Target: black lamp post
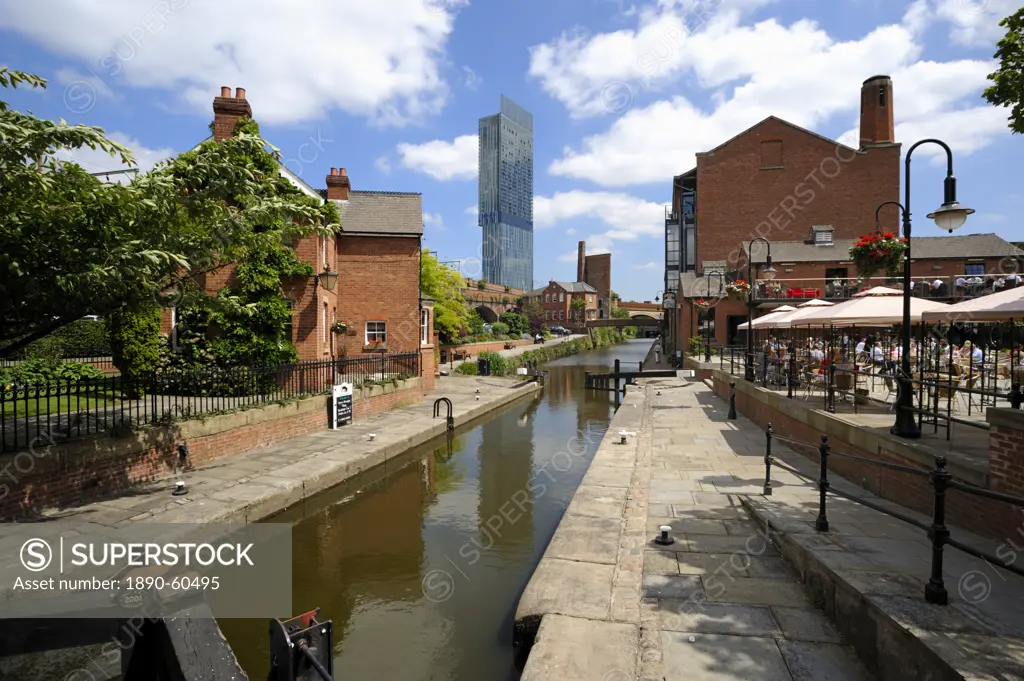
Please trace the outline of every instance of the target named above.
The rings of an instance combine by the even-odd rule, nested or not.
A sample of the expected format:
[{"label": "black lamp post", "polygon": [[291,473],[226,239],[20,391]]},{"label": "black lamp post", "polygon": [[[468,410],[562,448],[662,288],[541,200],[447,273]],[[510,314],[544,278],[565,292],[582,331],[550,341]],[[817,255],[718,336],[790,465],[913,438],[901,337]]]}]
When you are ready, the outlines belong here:
[{"label": "black lamp post", "polygon": [[[908,149],[905,159],[904,201],[901,206],[903,235],[907,240],[907,247],[904,253],[903,286],[903,316],[901,334],[901,351],[900,374],[897,379],[898,391],[896,406],[896,420],[890,430],[891,434],[908,439],[919,438],[921,433],[913,414],[913,387],[911,379],[910,349],[911,345],[911,249],[910,176],[910,164],[913,151],[922,144],[929,143],[937,144],[943,148],[947,157],[947,175],[944,181],[944,203],[936,210],[926,216],[935,221],[939,228],[951,232],[963,225],[969,215],[976,211],[958,204],[956,197],[956,179],[953,173],[953,160],[951,150],[947,144],[937,139],[930,138],[917,142]],[[889,204],[901,205],[896,202],[887,202],[881,206]]]},{"label": "black lamp post", "polygon": [[771,251],[771,243],[763,237],[757,237],[749,242],[747,250],[748,270],[747,282],[749,287],[747,298],[747,343],[745,369],[745,380],[752,383],[755,379],[754,372],[753,330],[751,326],[753,321],[753,297],[754,293],[753,272],[753,264],[752,245],[758,241],[763,241],[767,247],[766,265],[762,273],[766,280],[774,279],[775,271],[772,266]]},{"label": "black lamp post", "polygon": [[[710,349],[710,330],[709,307],[705,311],[705,363],[711,362]],[[719,280],[719,285],[718,298],[722,297],[724,282],[724,273],[721,271],[712,271],[705,274],[706,279],[708,296],[710,297],[711,286],[710,282],[712,276],[717,276]]]}]

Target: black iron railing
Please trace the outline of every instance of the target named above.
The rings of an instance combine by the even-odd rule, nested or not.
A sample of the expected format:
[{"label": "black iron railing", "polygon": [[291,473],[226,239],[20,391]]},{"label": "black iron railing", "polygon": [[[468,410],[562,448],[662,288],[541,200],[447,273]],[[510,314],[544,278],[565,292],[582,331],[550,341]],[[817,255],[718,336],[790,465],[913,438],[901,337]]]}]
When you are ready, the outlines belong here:
[{"label": "black iron railing", "polygon": [[114,375],[101,378],[66,381],[58,380],[43,384],[0,385],[0,451],[25,449],[34,445],[42,446],[89,435],[178,420],[186,420],[200,415],[241,409],[329,392],[334,384],[351,383],[355,387],[419,376],[419,352],[396,354],[377,354],[265,367],[243,367],[163,370],[138,376]]},{"label": "black iron railing", "polygon": [[[791,446],[817,449],[820,467],[819,478],[816,482],[819,493],[819,507],[814,529],[820,532],[829,532],[827,513],[827,496],[832,494],[888,515],[925,531],[932,544],[931,574],[925,589],[926,602],[946,606],[949,600],[943,577],[944,547],[948,545],[1018,575],[1024,576],[1024,570],[991,553],[974,548],[953,538],[946,523],[946,492],[951,489],[1024,508],[1024,498],[996,492],[953,480],[948,470],[946,457],[937,456],[934,460],[934,468],[930,470],[833,451],[827,436],[823,435],[818,445],[775,435],[770,423],[765,430],[766,438],[764,495],[771,496],[771,468],[775,466],[805,480],[813,481],[803,473],[777,460],[772,453],[772,442],[778,441]],[[839,457],[928,479],[933,489],[934,498],[932,522],[928,525],[908,515],[830,486],[829,477],[829,460],[833,455]]]}]

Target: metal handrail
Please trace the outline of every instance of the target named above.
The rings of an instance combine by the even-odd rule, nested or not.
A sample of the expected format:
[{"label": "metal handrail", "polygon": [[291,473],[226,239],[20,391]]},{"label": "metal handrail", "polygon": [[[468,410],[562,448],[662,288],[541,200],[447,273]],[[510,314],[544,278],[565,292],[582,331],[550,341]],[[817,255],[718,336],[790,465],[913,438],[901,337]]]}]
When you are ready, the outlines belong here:
[{"label": "metal handrail", "polygon": [[[951,489],[1024,508],[1024,497],[1000,493],[953,480],[947,468],[946,457],[935,456],[933,469],[928,470],[832,451],[828,437],[822,434],[820,445],[774,435],[772,427],[769,423],[764,431],[766,436],[764,496],[772,496],[771,467],[776,466],[810,482],[815,482],[812,478],[790,466],[778,462],[772,453],[772,445],[775,440],[800,447],[817,448],[820,467],[819,478],[816,482],[819,492],[819,507],[814,529],[819,532],[829,532],[826,498],[831,493],[926,530],[932,545],[931,575],[925,589],[926,602],[939,605],[948,605],[949,600],[943,577],[944,546],[951,546],[1017,575],[1024,576],[1024,569],[1006,562],[992,553],[977,549],[952,538],[946,523],[946,491]],[[828,478],[828,460],[833,455],[880,467],[929,478],[934,491],[933,518],[929,526],[908,515],[873,502],[860,496],[832,488]]]}]

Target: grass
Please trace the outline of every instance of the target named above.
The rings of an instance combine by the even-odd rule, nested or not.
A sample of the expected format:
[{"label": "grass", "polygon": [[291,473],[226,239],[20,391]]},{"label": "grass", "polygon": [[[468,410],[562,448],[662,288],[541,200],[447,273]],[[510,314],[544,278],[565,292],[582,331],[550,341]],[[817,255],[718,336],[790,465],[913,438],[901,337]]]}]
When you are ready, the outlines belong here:
[{"label": "grass", "polygon": [[5,396],[0,404],[4,418],[23,418],[44,414],[64,414],[87,410],[95,410],[115,403],[120,400],[109,393],[102,392],[97,395],[67,395],[43,397],[37,398],[33,397],[16,399]]}]

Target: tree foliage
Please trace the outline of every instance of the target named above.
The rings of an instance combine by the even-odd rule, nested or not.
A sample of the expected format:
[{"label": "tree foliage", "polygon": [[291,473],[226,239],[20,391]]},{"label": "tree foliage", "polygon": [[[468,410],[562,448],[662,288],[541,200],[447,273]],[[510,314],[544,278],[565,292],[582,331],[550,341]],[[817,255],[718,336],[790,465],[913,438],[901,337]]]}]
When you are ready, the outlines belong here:
[{"label": "tree foliage", "polygon": [[539,331],[544,324],[544,308],[539,296],[531,296],[523,298],[522,307],[522,314],[527,317],[534,332]]},{"label": "tree foliage", "polygon": [[[14,354],[33,341],[89,314],[108,316],[121,308],[136,309],[147,302],[166,303],[164,296],[171,292],[176,302],[205,298],[195,285],[195,276],[246,260],[249,254],[267,252],[304,235],[335,232],[339,218],[333,205],[302,193],[285,178],[254,123],[244,122],[233,137],[221,143],[210,141],[140,174],[126,185],[104,183],[75,164],[60,160],[58,152],[86,147],[105,150],[130,165],[133,161],[129,150],[106,138],[100,128],[44,120],[12,110],[0,100],[0,240],[0,356]],[[0,67],[0,86],[45,87],[45,79]]]},{"label": "tree foliage", "polygon": [[420,286],[422,294],[434,300],[434,326],[443,342],[449,342],[458,336],[468,326],[468,314],[465,301],[460,291],[464,284],[463,277],[455,270],[441,264],[429,249],[423,249],[420,277]]},{"label": "tree foliage", "polygon": [[499,321],[507,325],[511,333],[518,335],[529,333],[530,329],[530,321],[528,317],[522,314],[510,311],[500,314]]},{"label": "tree foliage", "polygon": [[1009,126],[1014,134],[1024,134],[1024,7],[1004,19],[998,24],[1006,29],[1006,35],[997,43],[997,50],[993,57],[1000,62],[999,69],[987,76],[993,84],[985,90],[983,96],[991,104],[997,106],[1010,107]]},{"label": "tree foliage", "polygon": [[124,307],[110,314],[107,320],[107,332],[110,340],[113,362],[124,376],[137,376],[154,371],[159,367],[163,343],[160,334],[161,317],[159,308],[150,301],[134,308]]}]

